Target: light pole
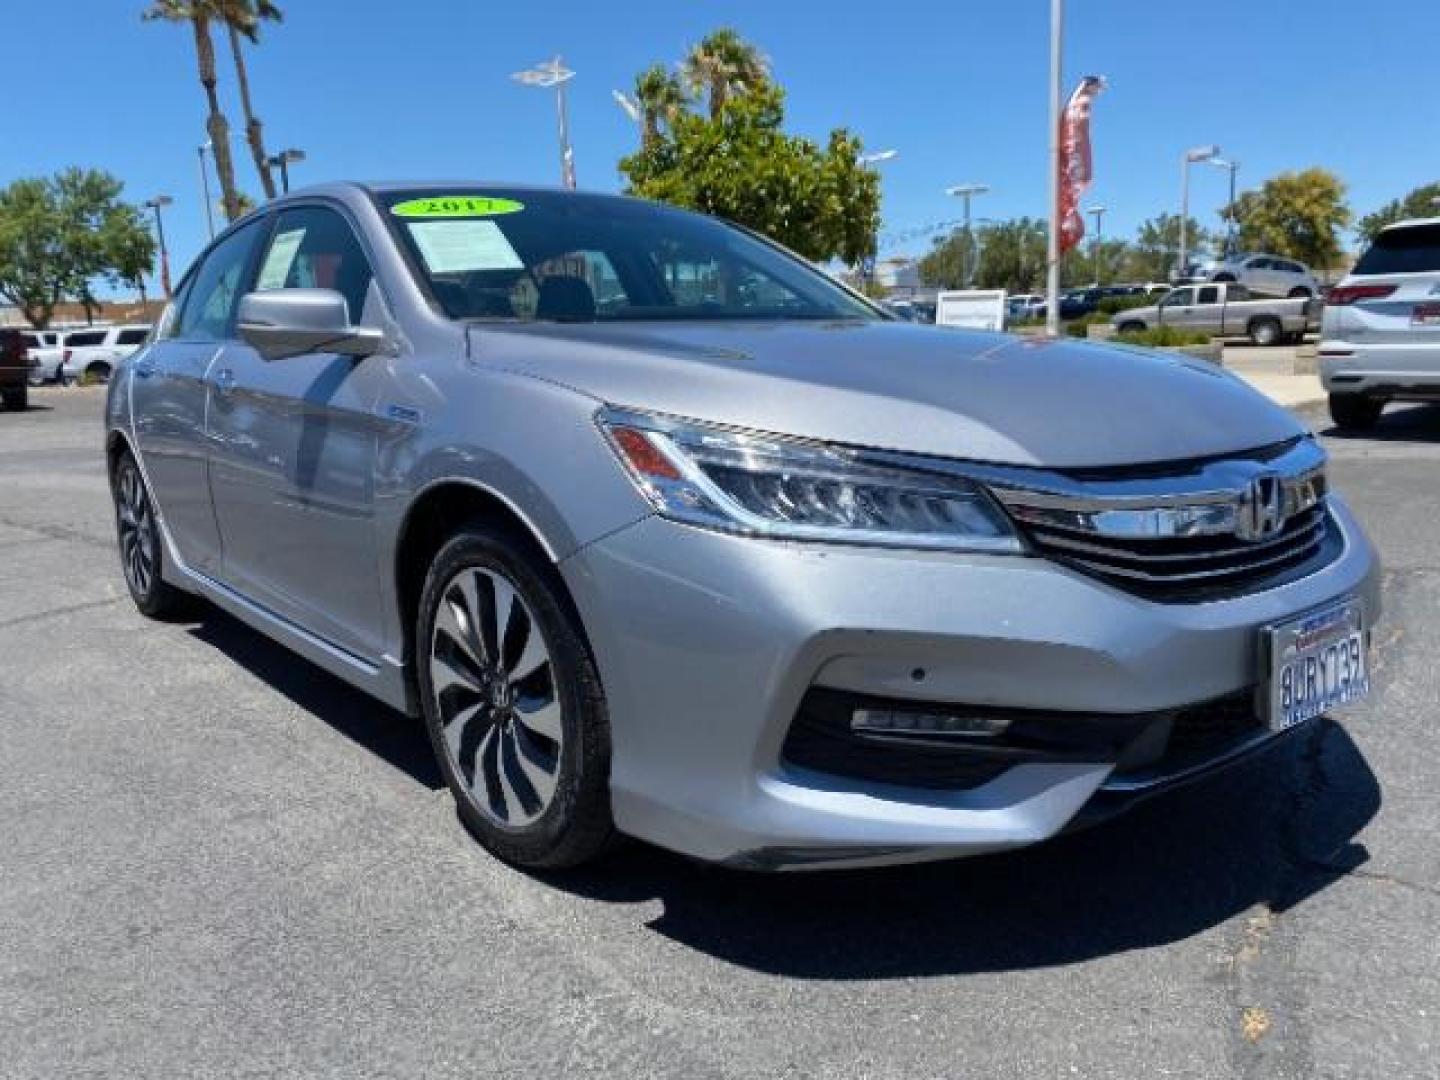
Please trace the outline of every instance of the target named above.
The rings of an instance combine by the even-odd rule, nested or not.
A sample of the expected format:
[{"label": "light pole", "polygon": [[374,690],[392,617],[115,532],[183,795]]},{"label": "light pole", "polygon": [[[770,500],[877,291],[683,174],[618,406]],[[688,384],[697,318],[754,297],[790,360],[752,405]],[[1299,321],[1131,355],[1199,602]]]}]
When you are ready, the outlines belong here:
[{"label": "light pole", "polygon": [[1095,283],[1098,287],[1101,283],[1101,262],[1103,235],[1102,225],[1103,215],[1108,211],[1104,205],[1096,205],[1088,208],[1086,212],[1094,217],[1095,224],[1094,257]]},{"label": "light pole", "polygon": [[282,181],[282,193],[288,194],[290,187],[288,172],[288,165],[305,161],[307,156],[303,150],[291,148],[266,158],[267,167],[280,169]]},{"label": "light pole", "polygon": [[964,230],[966,237],[965,262],[962,274],[962,282],[968,287],[972,282],[974,261],[970,256],[974,241],[971,225],[971,203],[972,197],[986,193],[990,190],[988,185],[971,183],[952,186],[946,189],[946,195],[963,198],[963,212]]},{"label": "light pole", "polygon": [[512,74],[511,78],[523,85],[555,89],[561,159],[562,182],[564,187],[574,190],[576,183],[573,151],[570,143],[565,93],[565,83],[575,76],[575,72],[562,66],[561,57],[557,55],[550,61],[538,64],[534,67]]},{"label": "light pole", "polygon": [[212,143],[208,141],[197,146],[202,195],[207,224],[207,231],[209,238],[213,241],[215,233],[214,228],[213,213],[206,161],[206,154],[211,149]]},{"label": "light pole", "polygon": [[1234,235],[1236,220],[1236,175],[1240,164],[1237,160],[1221,158],[1217,156],[1209,159],[1209,164],[1218,168],[1226,170],[1229,175],[1229,201],[1227,205],[1227,228],[1225,244],[1225,252],[1227,256],[1233,253],[1235,244]]},{"label": "light pole", "polygon": [[[892,160],[898,156],[898,150],[890,148],[867,154],[862,154],[857,157],[857,164],[866,167],[886,162]],[[875,261],[878,256],[878,236],[876,242],[876,249],[867,260],[862,260],[861,267],[861,278],[867,286],[873,284]]]},{"label": "light pole", "polygon": [[1059,228],[1060,178],[1059,174],[1061,149],[1060,142],[1063,20],[1063,0],[1051,0],[1050,55],[1049,179],[1050,221],[1047,252],[1046,315],[1046,329],[1049,336],[1058,337],[1060,330],[1059,294],[1060,290],[1060,243]]},{"label": "light pole", "polygon": [[162,288],[167,301],[172,298],[172,294],[167,247],[163,227],[161,208],[173,204],[173,198],[168,195],[160,195],[145,201],[144,206],[153,210],[160,256]]},{"label": "light pole", "polygon": [[1189,178],[1191,165],[1198,162],[1207,162],[1221,154],[1219,146],[1212,144],[1188,149],[1182,157],[1182,199],[1179,229],[1179,256],[1177,264],[1176,279],[1182,279],[1188,270],[1188,228]]}]

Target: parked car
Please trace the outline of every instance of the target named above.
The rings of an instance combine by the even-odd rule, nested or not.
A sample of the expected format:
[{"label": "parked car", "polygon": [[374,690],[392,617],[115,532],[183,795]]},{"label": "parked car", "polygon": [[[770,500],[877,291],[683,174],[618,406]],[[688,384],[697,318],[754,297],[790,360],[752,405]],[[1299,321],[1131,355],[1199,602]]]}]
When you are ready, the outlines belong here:
[{"label": "parked car", "polygon": [[65,381],[73,381],[84,375],[101,382],[108,381],[119,362],[136,350],[149,335],[150,325],[124,325],[92,328],[67,332],[62,343],[62,376]]},{"label": "parked car", "polygon": [[1205,280],[1224,283],[1235,283],[1245,286],[1254,296],[1296,298],[1306,298],[1318,295],[1320,288],[1318,279],[1306,265],[1291,259],[1260,253],[1234,253],[1206,267]]},{"label": "parked car", "polygon": [[34,385],[46,382],[59,381],[62,358],[62,350],[60,346],[61,330],[31,330],[27,329],[21,331],[31,361],[30,384]]},{"label": "parked car", "polygon": [[1026,294],[1022,293],[1010,295],[1007,299],[1007,315],[1010,320],[1026,320],[1043,317],[1046,305],[1046,297],[1042,294]]},{"label": "parked car", "polygon": [[1440,218],[1399,222],[1381,231],[1351,271],[1326,297],[1317,352],[1322,383],[1329,394],[1330,413],[1338,426],[1356,430],[1374,425],[1388,400],[1440,400]]},{"label": "parked car", "polygon": [[1248,336],[1255,345],[1269,346],[1299,339],[1315,322],[1314,302],[1303,299],[1252,299],[1244,286],[1224,283],[1203,285],[1187,285],[1174,288],[1154,306],[1128,309],[1112,317],[1112,325],[1121,333],[1141,331],[1163,325],[1218,336]]},{"label": "parked car", "polygon": [[423,721],[463,821],[491,852],[525,866],[568,866],[600,853],[618,831],[707,860],[760,870],[896,862],[1016,848],[1240,760],[1366,691],[1368,634],[1379,613],[1376,554],[1343,500],[1327,488],[1324,452],[1299,421],[1242,382],[1190,361],[1126,348],[898,323],[776,245],[732,225],[657,203],[544,189],[333,184],[280,197],[231,225],[191,266],[152,341],[119,368],[107,395],[105,439],[125,581],[140,611],[159,616],[187,592],[207,598],[314,663]]},{"label": "parked car", "polygon": [[7,410],[24,410],[28,404],[28,387],[32,366],[25,332],[12,328],[0,328],[0,401]]}]

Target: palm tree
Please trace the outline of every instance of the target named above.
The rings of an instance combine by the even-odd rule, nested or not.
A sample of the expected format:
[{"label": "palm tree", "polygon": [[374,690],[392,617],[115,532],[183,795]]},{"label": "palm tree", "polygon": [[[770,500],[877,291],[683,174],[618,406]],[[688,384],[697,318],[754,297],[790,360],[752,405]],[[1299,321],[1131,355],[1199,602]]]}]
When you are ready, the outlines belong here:
[{"label": "palm tree", "polygon": [[765,83],[769,76],[769,62],[754,46],[745,41],[734,29],[722,28],[708,35],[692,48],[680,66],[684,80],[697,93],[708,92],[710,117],[717,119],[731,94],[744,92]]},{"label": "palm tree", "polygon": [[245,121],[246,138],[267,200],[276,196],[274,180],[267,163],[262,134],[262,124],[254,112],[251,100],[247,68],[244,60],[241,41],[242,36],[254,45],[257,41],[261,22],[266,20],[278,22],[283,20],[283,12],[269,0],[216,0],[217,14],[227,29]]},{"label": "palm tree", "polygon": [[685,109],[689,100],[680,78],[660,64],[655,64],[637,76],[635,84],[635,97],[641,113],[643,148],[649,149],[659,141],[662,125],[669,126]]},{"label": "palm tree", "polygon": [[200,80],[205,91],[209,109],[206,127],[209,135],[222,197],[222,203],[227,219],[234,220],[241,215],[241,206],[235,180],[229,137],[229,124],[219,104],[213,42],[210,33],[210,24],[219,18],[216,0],[155,0],[143,14],[143,19],[190,23],[193,32]]}]

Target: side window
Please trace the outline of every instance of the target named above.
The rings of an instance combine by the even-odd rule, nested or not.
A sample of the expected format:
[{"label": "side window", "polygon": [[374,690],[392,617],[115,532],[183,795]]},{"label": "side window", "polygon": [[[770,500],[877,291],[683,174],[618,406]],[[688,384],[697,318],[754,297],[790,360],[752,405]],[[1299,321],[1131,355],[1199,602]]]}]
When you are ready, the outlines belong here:
[{"label": "side window", "polygon": [[336,290],[344,296],[352,323],[362,318],[366,295],[373,276],[369,262],[348,222],[336,211],[322,207],[305,207],[283,211],[261,263],[255,287],[256,291],[286,288],[323,288]]},{"label": "side window", "polygon": [[253,250],[263,231],[258,221],[249,224],[223,241],[208,254],[188,285],[173,336],[181,339],[199,341],[222,340],[229,336],[238,302],[245,285],[245,276]]},{"label": "side window", "polygon": [[1262,270],[1269,269],[1271,265],[1270,260],[1263,258],[1253,258],[1246,264],[1248,269]]},{"label": "side window", "polygon": [[103,344],[106,334],[105,330],[91,331],[73,332],[66,335],[63,344],[68,348],[97,346]]},{"label": "side window", "polygon": [[119,345],[138,345],[144,342],[148,334],[148,328],[131,328],[120,331],[116,343]]},{"label": "side window", "polygon": [[1190,305],[1193,301],[1194,290],[1189,288],[1173,289],[1162,302],[1163,306],[1172,308]]},{"label": "side window", "polygon": [[1198,304],[1213,304],[1218,303],[1219,295],[1219,289],[1215,286],[1207,286],[1199,289],[1198,300]]}]

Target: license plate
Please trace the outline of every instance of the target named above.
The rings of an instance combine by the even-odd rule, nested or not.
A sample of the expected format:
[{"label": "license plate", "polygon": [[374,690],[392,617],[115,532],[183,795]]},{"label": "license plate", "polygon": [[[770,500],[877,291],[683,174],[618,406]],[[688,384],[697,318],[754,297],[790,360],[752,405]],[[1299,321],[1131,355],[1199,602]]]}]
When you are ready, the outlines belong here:
[{"label": "license plate", "polygon": [[1415,305],[1412,311],[1412,325],[1419,326],[1440,326],[1440,303],[1421,303]]},{"label": "license plate", "polygon": [[1276,731],[1314,718],[1335,707],[1359,700],[1369,692],[1367,638],[1363,606],[1358,600],[1348,600],[1318,612],[1266,628],[1269,662],[1269,724]]}]

